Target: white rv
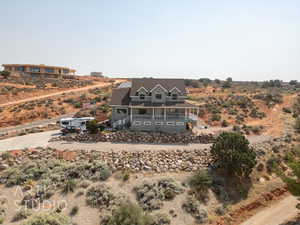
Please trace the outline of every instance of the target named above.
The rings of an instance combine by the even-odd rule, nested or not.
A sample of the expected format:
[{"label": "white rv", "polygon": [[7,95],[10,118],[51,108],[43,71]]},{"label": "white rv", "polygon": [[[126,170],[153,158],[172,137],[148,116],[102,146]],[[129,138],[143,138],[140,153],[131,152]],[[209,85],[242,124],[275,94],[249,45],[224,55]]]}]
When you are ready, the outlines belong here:
[{"label": "white rv", "polygon": [[81,118],[64,118],[60,119],[59,123],[62,129],[64,130],[71,131],[75,131],[82,132],[86,131],[86,125],[88,121],[95,120],[95,118],[93,117],[83,117]]}]

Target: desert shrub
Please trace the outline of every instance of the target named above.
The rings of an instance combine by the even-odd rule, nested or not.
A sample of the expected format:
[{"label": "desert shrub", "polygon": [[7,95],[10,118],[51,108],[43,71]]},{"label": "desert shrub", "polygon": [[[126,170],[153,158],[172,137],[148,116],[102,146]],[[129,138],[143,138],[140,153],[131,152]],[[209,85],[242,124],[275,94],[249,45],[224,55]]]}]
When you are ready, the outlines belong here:
[{"label": "desert shrub", "polygon": [[221,118],[220,114],[212,114],[211,119],[211,121],[220,121],[221,119]]},{"label": "desert shrub", "polygon": [[271,158],[267,160],[266,165],[267,170],[269,173],[273,172],[277,172],[276,171],[279,165],[280,161],[280,160],[276,158],[273,155]]},{"label": "desert shrub", "polygon": [[223,120],[221,124],[222,127],[228,127],[229,124],[228,123],[226,120]]},{"label": "desert shrub", "polygon": [[5,152],[1,154],[2,159],[5,160],[9,159],[11,156],[10,152]]},{"label": "desert shrub", "polygon": [[76,206],[72,207],[72,208],[69,214],[71,215],[69,216],[74,216],[78,213],[79,209],[79,207],[77,206]]},{"label": "desert shrub", "polygon": [[200,208],[197,202],[194,198],[188,197],[184,203],[183,203],[182,207],[187,213],[191,214],[191,216],[195,218],[196,222],[202,224],[202,223],[206,223],[208,220],[208,214],[206,211],[206,210]]},{"label": "desert shrub", "polygon": [[96,134],[99,130],[99,128],[98,124],[96,120],[90,120],[92,121],[88,121],[86,125],[86,128],[88,132],[92,134]]},{"label": "desert shrub", "polygon": [[129,180],[130,176],[129,172],[125,171],[127,172],[124,172],[122,179],[124,182]]},{"label": "desert shrub", "polygon": [[217,138],[213,144],[211,150],[212,156],[216,159],[220,166],[226,172],[229,174],[234,175],[238,177],[248,177],[252,171],[256,164],[256,154],[253,149],[249,146],[249,142],[246,137],[239,133],[231,132],[222,132]]},{"label": "desert shrub", "polygon": [[137,194],[137,199],[139,203],[144,210],[152,210],[161,208],[162,204],[163,204],[162,201],[174,199],[176,195],[177,195],[183,192],[184,190],[181,186],[172,179],[162,179],[160,180],[152,183],[148,182],[140,186],[135,188],[136,196]]},{"label": "desert shrub", "polygon": [[264,112],[259,112],[257,109],[253,108],[250,113],[249,116],[253,118],[259,118],[261,119],[267,116],[266,115]]},{"label": "desert shrub", "polygon": [[116,197],[114,196],[107,186],[106,186],[102,184],[98,184],[98,185],[90,187],[87,191],[86,194],[86,201],[87,205],[88,205],[95,208],[109,208],[113,205],[115,204]]},{"label": "desert shrub", "polygon": [[190,178],[189,182],[190,186],[199,192],[204,193],[202,192],[207,192],[210,187],[211,187],[212,183],[212,178],[210,174],[209,174],[207,170],[201,170],[196,172],[195,172],[191,178]]},{"label": "desert shrub", "polygon": [[6,79],[10,76],[10,72],[8,71],[1,71],[0,73],[3,78]]},{"label": "desert shrub", "polygon": [[47,188],[56,187],[61,187],[66,185],[66,181],[72,179],[76,180],[79,179],[84,181],[89,180],[104,180],[111,175],[111,171],[108,166],[96,160],[92,162],[74,162],[74,163],[62,161],[54,160],[36,160],[34,161],[30,161],[10,168],[2,172],[0,176],[0,183],[5,184],[8,186],[18,185],[22,185],[28,181],[36,181],[40,184]]},{"label": "desert shrub", "polygon": [[132,203],[123,203],[117,208],[113,211],[112,215],[106,218],[102,221],[103,225],[151,225],[152,223],[152,218],[143,212],[143,211],[139,206]]},{"label": "desert shrub", "polygon": [[17,213],[13,216],[12,221],[14,222],[19,221],[25,219],[26,219],[32,215],[32,212],[29,210],[25,208],[21,208],[21,209],[17,211]]},{"label": "desert shrub", "polygon": [[287,107],[284,107],[282,108],[283,112],[288,113],[292,113],[292,109]]},{"label": "desert shrub", "polygon": [[5,209],[2,207],[0,207],[0,224],[3,224],[5,219],[6,213]]},{"label": "desert shrub", "polygon": [[295,126],[294,127],[296,132],[299,133],[300,133],[300,117],[298,117],[295,122]]},{"label": "desert shrub", "polygon": [[55,213],[47,213],[43,214],[40,214],[35,216],[31,218],[27,221],[22,224],[23,225],[72,225],[72,224],[69,218],[61,214]]},{"label": "desert shrub", "polygon": [[222,216],[226,214],[228,210],[227,207],[223,206],[219,206],[221,207],[217,207],[215,211],[216,214],[220,216]]},{"label": "desert shrub", "polygon": [[82,106],[82,102],[74,102],[73,105],[75,108],[81,108]]},{"label": "desert shrub", "polygon": [[63,185],[62,192],[63,194],[67,194],[71,192],[75,192],[74,191],[77,185],[77,182],[73,179],[68,179]]},{"label": "desert shrub", "polygon": [[262,129],[263,131],[263,126],[252,126],[250,127],[251,131],[255,134],[257,134],[261,133]]}]

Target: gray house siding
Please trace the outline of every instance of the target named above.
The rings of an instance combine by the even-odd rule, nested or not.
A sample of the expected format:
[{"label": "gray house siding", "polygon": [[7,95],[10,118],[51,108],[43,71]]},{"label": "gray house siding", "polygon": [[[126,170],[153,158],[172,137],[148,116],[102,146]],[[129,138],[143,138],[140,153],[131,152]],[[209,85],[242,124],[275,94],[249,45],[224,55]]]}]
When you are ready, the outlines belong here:
[{"label": "gray house siding", "polygon": [[[129,117],[130,113],[129,115],[130,111],[129,113],[129,108],[125,106],[122,106],[118,107],[112,107],[112,122],[113,122],[124,119]],[[126,108],[127,113],[124,113],[122,112],[124,108],[124,111]]]}]

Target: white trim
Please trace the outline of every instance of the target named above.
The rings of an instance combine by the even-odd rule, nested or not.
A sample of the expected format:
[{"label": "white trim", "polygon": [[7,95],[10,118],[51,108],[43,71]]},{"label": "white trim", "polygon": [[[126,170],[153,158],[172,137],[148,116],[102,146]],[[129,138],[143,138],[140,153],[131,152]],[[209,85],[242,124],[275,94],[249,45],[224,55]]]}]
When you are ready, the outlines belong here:
[{"label": "white trim", "polygon": [[156,124],[154,125],[160,125],[158,126],[164,125],[164,122],[158,121],[154,123]]},{"label": "white trim", "polygon": [[176,126],[184,126],[186,124],[183,122],[176,122]]},{"label": "white trim", "polygon": [[150,92],[144,87],[142,86],[135,92],[139,92],[141,90],[139,89],[143,89],[147,92],[146,93]]},{"label": "white trim", "polygon": [[176,86],[172,88],[169,92],[172,92],[174,90],[172,89],[177,89],[177,91],[181,93],[181,92]]},{"label": "white trim", "polygon": [[144,124],[146,126],[151,126],[152,124],[152,122],[150,121],[145,121]]},{"label": "white trim", "polygon": [[133,125],[138,126],[138,125],[142,125],[142,122],[140,121],[135,121],[134,120]]},{"label": "white trim", "polygon": [[154,85],[156,86],[154,87],[149,91],[151,92],[157,88],[159,86],[166,92],[168,92],[168,90],[164,88],[161,84],[156,84],[158,85]]}]

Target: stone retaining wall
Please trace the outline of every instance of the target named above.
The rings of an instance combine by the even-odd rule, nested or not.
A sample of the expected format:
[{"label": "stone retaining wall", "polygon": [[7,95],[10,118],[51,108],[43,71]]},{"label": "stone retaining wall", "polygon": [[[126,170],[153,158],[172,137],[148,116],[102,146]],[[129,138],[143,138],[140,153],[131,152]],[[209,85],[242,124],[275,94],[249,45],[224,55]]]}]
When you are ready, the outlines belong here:
[{"label": "stone retaining wall", "polygon": [[125,143],[139,143],[172,144],[180,144],[197,143],[208,144],[213,142],[216,138],[211,134],[205,134],[197,136],[191,133],[179,133],[173,134],[165,133],[143,132],[119,131],[117,132],[107,133],[103,132],[98,134],[79,134],[75,136],[63,136],[56,138],[52,139],[52,141],[87,142],[87,143],[96,142],[102,142]]},{"label": "stone retaining wall", "polygon": [[194,171],[208,166],[212,161],[209,149],[201,150],[182,150],[168,151],[164,150],[158,151],[128,152],[129,151],[115,152],[88,151],[84,150],[76,151],[64,151],[47,148],[48,149],[40,148],[37,149],[10,151],[10,156],[0,156],[0,169],[4,169],[10,166],[22,163],[27,160],[50,159],[62,159],[70,161],[99,160],[109,165],[116,170],[128,170],[133,172],[144,171],[166,172],[168,171],[172,172],[179,171]]}]

